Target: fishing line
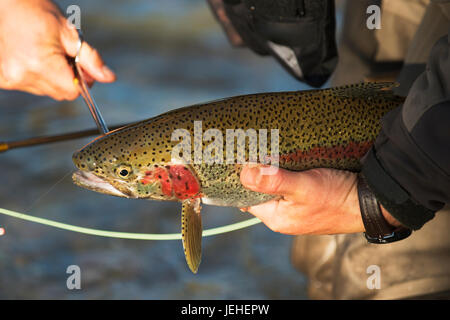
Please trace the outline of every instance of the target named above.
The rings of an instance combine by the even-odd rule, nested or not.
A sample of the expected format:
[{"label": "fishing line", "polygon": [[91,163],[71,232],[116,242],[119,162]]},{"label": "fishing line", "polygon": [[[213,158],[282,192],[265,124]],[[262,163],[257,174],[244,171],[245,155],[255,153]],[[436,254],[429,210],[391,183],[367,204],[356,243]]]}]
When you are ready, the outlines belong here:
[{"label": "fishing line", "polygon": [[[104,237],[124,239],[145,240],[181,240],[181,233],[161,234],[135,233],[119,232],[87,228],[59,222],[52,220],[38,217],[2,208],[0,208],[0,213],[9,216],[19,219],[33,222],[64,230],[85,234]],[[219,227],[203,230],[202,236],[204,237],[222,234],[246,228],[262,222],[257,218],[252,218],[247,220]],[[40,200],[46,196],[60,183],[70,174],[74,172],[74,170],[70,170],[35,201],[31,205],[27,211],[34,207]],[[5,231],[3,227],[0,225],[0,236],[4,235]]]},{"label": "fishing line", "polygon": [[[56,228],[90,235],[123,239],[146,240],[181,240],[181,233],[161,234],[131,233],[110,231],[94,229],[77,226],[37,217],[1,208],[0,209],[0,213],[9,216],[19,219],[25,220],[49,226]],[[204,230],[202,235],[204,237],[222,234],[242,229],[243,229],[262,222],[257,218],[252,218],[244,221],[223,226]]]},{"label": "fishing line", "polygon": [[76,171],[75,170],[71,170],[67,173],[55,183],[44,193],[35,200],[29,207],[26,211],[30,211],[36,204],[46,196],[60,183],[69,175]]}]

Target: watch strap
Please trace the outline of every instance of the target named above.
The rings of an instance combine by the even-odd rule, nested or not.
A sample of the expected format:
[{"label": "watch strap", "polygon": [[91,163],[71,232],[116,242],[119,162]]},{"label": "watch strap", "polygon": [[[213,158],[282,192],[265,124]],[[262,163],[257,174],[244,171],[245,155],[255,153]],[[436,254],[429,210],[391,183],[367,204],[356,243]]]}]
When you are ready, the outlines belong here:
[{"label": "watch strap", "polygon": [[364,176],[360,173],[358,176],[357,186],[360,209],[365,230],[364,234],[367,240],[372,243],[388,243],[400,240],[406,238],[411,234],[411,230],[402,227],[396,228],[390,225],[385,219],[383,215],[379,204],[375,196],[371,190]]}]

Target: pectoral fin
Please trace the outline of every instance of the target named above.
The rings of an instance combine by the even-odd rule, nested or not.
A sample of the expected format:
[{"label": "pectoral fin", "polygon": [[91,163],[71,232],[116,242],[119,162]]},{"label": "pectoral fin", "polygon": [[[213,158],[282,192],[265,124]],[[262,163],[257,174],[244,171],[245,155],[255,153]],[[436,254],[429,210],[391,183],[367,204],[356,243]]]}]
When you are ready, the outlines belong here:
[{"label": "pectoral fin", "polygon": [[201,252],[202,230],[200,199],[195,199],[193,200],[189,199],[182,202],[182,241],[186,260],[190,270],[196,274],[201,261]]}]

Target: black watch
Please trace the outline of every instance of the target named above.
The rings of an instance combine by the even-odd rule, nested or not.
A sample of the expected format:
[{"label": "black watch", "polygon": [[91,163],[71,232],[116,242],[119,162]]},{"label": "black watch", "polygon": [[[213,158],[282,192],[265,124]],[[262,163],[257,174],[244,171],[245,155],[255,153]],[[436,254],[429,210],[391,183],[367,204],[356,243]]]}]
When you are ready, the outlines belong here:
[{"label": "black watch", "polygon": [[412,231],[408,228],[402,227],[397,228],[391,225],[387,222],[382,214],[380,206],[374,194],[370,189],[363,174],[359,173],[358,175],[357,186],[360,209],[365,230],[364,235],[368,242],[377,244],[390,243],[404,239],[411,235]]}]

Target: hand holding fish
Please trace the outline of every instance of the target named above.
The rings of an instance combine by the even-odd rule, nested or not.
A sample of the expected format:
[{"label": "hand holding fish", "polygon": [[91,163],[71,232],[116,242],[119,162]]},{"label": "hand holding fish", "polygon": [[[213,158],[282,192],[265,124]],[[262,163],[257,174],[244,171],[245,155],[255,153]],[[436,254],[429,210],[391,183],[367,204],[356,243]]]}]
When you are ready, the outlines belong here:
[{"label": "hand holding fish", "polygon": [[[78,35],[74,26],[69,24],[57,6],[49,0],[7,0],[2,2],[2,17],[0,21],[0,88],[4,89],[24,91],[38,95],[47,95],[58,100],[74,100],[78,95],[78,89],[73,82],[74,75],[71,66],[66,57],[73,57],[77,54]],[[109,82],[115,81],[115,75],[104,63],[97,51],[85,42],[80,51],[80,63],[87,81],[91,85],[94,81]]]},{"label": "hand holding fish", "polygon": [[[301,172],[295,172],[282,169],[278,169],[276,173],[271,175],[261,175],[261,168],[246,166],[241,173],[241,183],[250,190],[282,196],[281,198],[248,208],[242,209],[255,215],[273,231],[291,235],[310,234],[330,234],[363,232],[365,229],[362,221],[357,194],[357,174],[348,171],[322,168],[309,170]],[[383,215],[390,224],[399,226],[399,223],[382,208]]]}]

